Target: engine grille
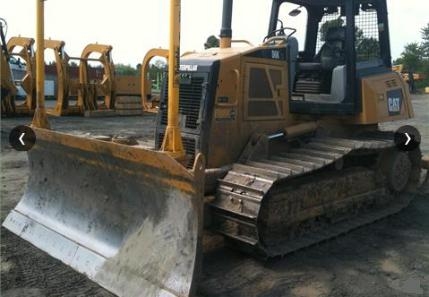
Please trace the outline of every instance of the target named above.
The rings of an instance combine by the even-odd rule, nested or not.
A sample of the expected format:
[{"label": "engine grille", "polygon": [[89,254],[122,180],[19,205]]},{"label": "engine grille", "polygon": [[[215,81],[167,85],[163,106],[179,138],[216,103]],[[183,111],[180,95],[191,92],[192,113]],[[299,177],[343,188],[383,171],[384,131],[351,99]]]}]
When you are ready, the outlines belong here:
[{"label": "engine grille", "polygon": [[393,88],[398,87],[398,85],[396,79],[391,79],[393,80],[389,80],[385,81],[386,87],[389,89]]},{"label": "engine grille", "polygon": [[[207,73],[192,73],[192,74],[184,72],[181,79],[179,94],[179,115],[180,125],[182,132],[182,140],[184,148],[186,152],[186,168],[192,168],[196,155],[200,150],[200,110],[205,98],[205,85],[207,82]],[[165,128],[167,126],[168,118],[168,78],[166,74],[166,78],[161,96],[160,108],[158,116],[157,132],[155,142],[158,150],[161,146],[164,138]]]},{"label": "engine grille", "polygon": [[[184,118],[185,123],[181,123],[182,128],[194,129],[198,129],[198,123],[200,107],[202,101],[203,91],[204,77],[192,77],[189,83],[181,83],[180,85],[179,98],[180,96],[179,105],[179,112],[183,121]],[[164,100],[161,105],[161,125],[167,125],[168,87],[168,79],[166,79],[166,86],[164,89]]]}]

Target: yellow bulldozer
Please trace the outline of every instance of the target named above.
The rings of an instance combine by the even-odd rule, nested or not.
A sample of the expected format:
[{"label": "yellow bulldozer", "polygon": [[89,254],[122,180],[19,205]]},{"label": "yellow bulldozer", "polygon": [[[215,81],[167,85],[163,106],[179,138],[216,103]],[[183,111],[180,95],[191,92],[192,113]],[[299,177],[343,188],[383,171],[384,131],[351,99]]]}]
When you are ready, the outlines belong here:
[{"label": "yellow bulldozer", "polygon": [[[79,137],[50,130],[44,111],[43,96],[39,96],[33,126],[37,139],[29,153],[30,175],[25,194],[3,224],[6,228],[120,296],[190,296],[195,294],[201,267],[203,228],[223,235],[229,246],[259,257],[272,257],[286,254],[338,235],[396,212],[409,204],[408,196],[400,193],[418,186],[422,164],[420,149],[401,150],[394,144],[394,133],[378,130],[378,123],[412,118],[413,112],[409,92],[400,74],[392,72],[386,0],[273,0],[267,35],[260,46],[233,47],[231,24],[233,0],[224,0],[220,47],[180,56],[180,0],[170,0],[170,46],[168,56],[168,80],[162,89],[155,136],[155,147],[131,146],[95,139]],[[293,19],[307,13],[305,29],[283,26],[281,18]],[[372,45],[359,53],[358,43],[363,40]],[[44,57],[38,56],[38,79],[44,78],[40,64]],[[43,1],[38,0],[38,17],[43,18]],[[305,43],[298,42],[299,29],[305,31]],[[39,40],[43,40],[43,27],[38,24]],[[286,16],[280,15],[286,6],[289,10]]]},{"label": "yellow bulldozer", "polygon": [[424,76],[422,73],[413,73],[410,71],[407,72],[403,64],[397,64],[399,65],[394,65],[392,66],[392,70],[400,74],[405,81],[408,82],[410,77],[410,73],[412,73],[413,79],[415,81],[420,81],[426,78]]},{"label": "yellow bulldozer", "polygon": [[[34,39],[25,37],[11,37],[7,43],[5,41],[5,36],[3,32],[0,32],[1,36],[2,52],[1,50],[2,72],[1,82],[2,94],[2,109],[1,111],[2,115],[32,115],[36,104],[35,81],[35,72],[33,68],[34,62],[34,51],[33,49]],[[22,90],[23,94],[21,94],[24,100],[18,100],[19,88]],[[11,63],[11,58],[13,58],[16,63]],[[19,70],[15,67],[19,64]]]},{"label": "yellow bulldozer", "polygon": [[[112,46],[99,44],[88,44],[83,50],[80,57],[70,57],[65,50],[65,42],[60,40],[53,40],[49,39],[44,41],[44,48],[52,50],[55,57],[55,65],[57,74],[56,99],[55,107],[47,110],[47,114],[55,116],[72,115],[83,115],[90,112],[100,110],[104,111],[112,110],[114,107],[115,96],[114,67],[111,57]],[[90,61],[101,63],[103,71],[102,78],[91,81],[89,75]],[[71,79],[69,63],[72,60],[79,61],[79,77],[77,81]],[[72,104],[71,95],[76,92],[76,102]],[[91,58],[92,53],[99,56],[96,58]]]}]

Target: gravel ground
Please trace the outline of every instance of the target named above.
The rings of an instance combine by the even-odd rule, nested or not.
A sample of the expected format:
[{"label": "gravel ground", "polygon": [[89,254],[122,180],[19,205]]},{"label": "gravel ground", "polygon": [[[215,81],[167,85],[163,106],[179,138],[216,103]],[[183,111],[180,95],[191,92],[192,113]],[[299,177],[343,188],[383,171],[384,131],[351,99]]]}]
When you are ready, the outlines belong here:
[{"label": "gravel ground", "polygon": [[[406,194],[416,196],[410,206],[398,214],[319,245],[295,253],[284,258],[262,262],[223,247],[204,256],[203,277],[199,284],[199,295],[207,297],[215,296],[238,297],[276,297],[287,296],[306,297],[339,296],[362,297],[366,296],[399,297],[429,296],[429,191],[418,194]],[[114,296],[96,284],[2,228],[1,233],[1,296]],[[11,128],[19,124],[28,124],[28,118],[2,119],[1,138],[1,221],[19,200],[24,190],[28,172],[26,154],[12,150],[6,141]],[[122,135],[132,135],[141,140],[147,140],[153,131],[154,116],[143,117],[83,119],[76,117],[53,119],[51,123],[54,129],[76,133],[89,129],[95,134],[107,134],[106,129],[117,130]],[[419,128],[423,138],[422,149],[424,153],[429,154],[429,96],[416,96],[413,100],[417,118],[407,122]],[[389,123],[382,126],[386,129],[393,129],[405,123]]]}]

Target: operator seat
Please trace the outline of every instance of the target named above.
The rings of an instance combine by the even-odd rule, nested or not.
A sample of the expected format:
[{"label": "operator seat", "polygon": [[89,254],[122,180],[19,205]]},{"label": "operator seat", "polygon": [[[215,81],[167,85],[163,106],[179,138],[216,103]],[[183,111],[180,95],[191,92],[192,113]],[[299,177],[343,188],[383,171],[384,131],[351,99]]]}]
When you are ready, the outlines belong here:
[{"label": "operator seat", "polygon": [[345,27],[333,27],[329,28],[326,34],[326,42],[322,47],[319,53],[320,57],[320,62],[322,70],[327,71],[331,71],[337,66],[345,64],[345,57],[344,53],[345,45]]},{"label": "operator seat", "polygon": [[326,33],[325,42],[314,59],[314,62],[309,62],[300,63],[299,68],[300,71],[331,71],[337,66],[345,64],[345,58],[344,53],[345,45],[346,27],[330,27]]}]

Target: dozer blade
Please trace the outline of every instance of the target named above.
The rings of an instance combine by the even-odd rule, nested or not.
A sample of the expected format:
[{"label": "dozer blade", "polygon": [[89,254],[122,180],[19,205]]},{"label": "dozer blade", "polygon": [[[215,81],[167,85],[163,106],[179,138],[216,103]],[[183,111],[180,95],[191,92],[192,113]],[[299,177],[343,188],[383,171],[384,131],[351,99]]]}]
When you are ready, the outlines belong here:
[{"label": "dozer blade", "polygon": [[3,226],[47,253],[84,274],[110,291],[120,296],[189,296],[193,289],[199,261],[202,224],[202,198],[201,189],[204,163],[202,154],[197,157],[193,171],[189,171],[165,153],[58,133],[47,130],[36,129],[37,143],[29,153],[30,175],[25,194],[14,210],[7,217]]}]

